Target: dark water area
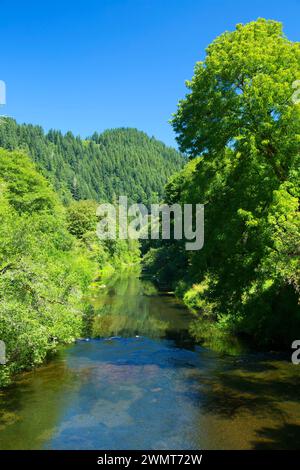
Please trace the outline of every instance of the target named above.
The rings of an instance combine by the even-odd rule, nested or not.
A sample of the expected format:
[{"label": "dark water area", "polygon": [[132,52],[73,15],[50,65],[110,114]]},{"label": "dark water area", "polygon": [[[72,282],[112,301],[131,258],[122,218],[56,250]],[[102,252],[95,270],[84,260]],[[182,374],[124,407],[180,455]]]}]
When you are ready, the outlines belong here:
[{"label": "dark water area", "polygon": [[287,449],[300,448],[300,368],[275,355],[250,353],[230,356],[195,345],[188,332],[191,317],[188,311],[171,296],[159,293],[150,282],[141,280],[135,275],[111,279],[106,286],[95,289],[91,301],[96,313],[90,324],[91,338],[78,341],[73,345],[61,349],[49,363],[33,371],[21,374],[14,385],[0,392],[0,449],[241,449]]}]

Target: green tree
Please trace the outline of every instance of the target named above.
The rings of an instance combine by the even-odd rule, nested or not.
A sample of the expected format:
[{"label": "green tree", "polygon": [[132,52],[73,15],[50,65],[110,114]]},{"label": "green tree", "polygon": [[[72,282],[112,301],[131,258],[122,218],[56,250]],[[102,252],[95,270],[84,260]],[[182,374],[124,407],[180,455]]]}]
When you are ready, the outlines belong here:
[{"label": "green tree", "polygon": [[260,19],[245,25],[237,25],[236,31],[223,33],[208,48],[205,60],[196,64],[194,77],[188,83],[189,93],[179,104],[173,123],[181,150],[189,154],[193,160],[167,184],[167,202],[205,203],[205,244],[203,251],[186,253],[188,269],[183,274],[179,271],[175,285],[187,304],[218,322],[219,327],[250,334],[261,342],[278,344],[287,343],[300,331],[299,292],[299,195],[300,107],[292,102],[293,83],[300,75],[300,44],[290,41],[283,35],[281,23]]},{"label": "green tree", "polygon": [[96,217],[97,202],[90,200],[83,200],[71,203],[67,208],[67,218],[68,228],[71,234],[75,235],[79,239],[83,237],[83,235],[89,232],[96,232],[97,216]]}]

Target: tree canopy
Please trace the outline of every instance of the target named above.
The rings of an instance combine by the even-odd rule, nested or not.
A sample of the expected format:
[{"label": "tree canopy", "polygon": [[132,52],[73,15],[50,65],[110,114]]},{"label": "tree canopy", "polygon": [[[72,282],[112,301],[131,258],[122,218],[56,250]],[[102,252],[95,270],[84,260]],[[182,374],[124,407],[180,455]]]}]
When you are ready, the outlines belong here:
[{"label": "tree canopy", "polygon": [[[181,245],[177,243],[177,256],[184,259],[173,280],[173,285],[189,305],[204,315],[217,320],[219,327],[225,327],[238,332],[245,332],[265,343],[273,342],[277,344],[289,342],[300,329],[299,293],[300,285],[299,279],[300,229],[299,206],[300,107],[292,101],[294,81],[300,76],[300,44],[289,41],[284,35],[281,23],[260,19],[245,25],[237,24],[236,31],[223,33],[208,47],[205,60],[196,64],[194,77],[187,84],[189,92],[179,104],[177,112],[172,119],[181,151],[190,154],[191,162],[167,184],[167,202],[205,203],[205,243],[203,251],[186,253]],[[160,274],[163,278],[167,269],[168,250],[175,248],[161,247],[152,253],[150,265],[154,262],[160,265]]]}]

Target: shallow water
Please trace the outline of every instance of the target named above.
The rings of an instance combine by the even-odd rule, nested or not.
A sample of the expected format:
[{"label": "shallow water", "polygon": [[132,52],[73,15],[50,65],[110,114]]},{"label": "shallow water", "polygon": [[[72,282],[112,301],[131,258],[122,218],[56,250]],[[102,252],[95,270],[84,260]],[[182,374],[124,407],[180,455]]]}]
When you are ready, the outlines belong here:
[{"label": "shallow water", "polygon": [[300,448],[300,404],[299,400],[300,368],[274,355],[258,354],[246,354],[238,356],[228,356],[194,345],[188,334],[189,314],[173,297],[158,294],[151,283],[139,280],[135,275],[110,281],[104,288],[96,290],[92,301],[97,315],[90,325],[90,334],[104,336],[100,339],[82,340],[69,347],[63,348],[53,360],[39,369],[20,375],[15,385],[0,393],[0,449],[187,449]]}]

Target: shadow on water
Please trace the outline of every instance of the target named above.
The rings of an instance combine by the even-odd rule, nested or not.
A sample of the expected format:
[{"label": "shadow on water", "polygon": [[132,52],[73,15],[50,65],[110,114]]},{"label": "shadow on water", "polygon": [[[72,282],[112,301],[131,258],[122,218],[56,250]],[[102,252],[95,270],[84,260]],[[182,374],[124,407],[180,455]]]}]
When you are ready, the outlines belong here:
[{"label": "shadow on water", "polygon": [[[208,417],[215,417],[222,427],[224,433],[228,431],[234,433],[238,430],[241,434],[240,443],[240,448],[267,449],[299,449],[300,423],[300,405],[299,400],[300,372],[298,368],[285,360],[267,354],[262,356],[258,355],[246,355],[239,359],[230,357],[220,358],[216,362],[216,366],[207,373],[203,371],[199,384],[200,393],[196,399]],[[234,448],[231,443],[228,448]]]},{"label": "shadow on water", "polygon": [[264,427],[257,432],[257,437],[262,440],[253,443],[254,449],[259,450],[270,450],[274,449],[289,450],[299,450],[300,434],[300,424],[297,425],[293,424],[284,424],[274,429],[272,428]]}]

